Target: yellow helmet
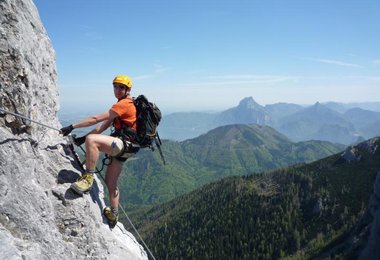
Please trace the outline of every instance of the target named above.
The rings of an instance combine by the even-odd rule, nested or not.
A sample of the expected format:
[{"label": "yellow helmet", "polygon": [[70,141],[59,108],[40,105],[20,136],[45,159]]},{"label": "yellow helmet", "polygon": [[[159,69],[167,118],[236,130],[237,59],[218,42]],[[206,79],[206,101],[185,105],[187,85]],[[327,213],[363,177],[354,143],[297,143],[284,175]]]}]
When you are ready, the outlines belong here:
[{"label": "yellow helmet", "polygon": [[131,80],[128,76],[124,75],[118,75],[114,78],[113,83],[115,83],[122,84],[126,86],[127,88],[131,89],[132,85],[132,81]]}]

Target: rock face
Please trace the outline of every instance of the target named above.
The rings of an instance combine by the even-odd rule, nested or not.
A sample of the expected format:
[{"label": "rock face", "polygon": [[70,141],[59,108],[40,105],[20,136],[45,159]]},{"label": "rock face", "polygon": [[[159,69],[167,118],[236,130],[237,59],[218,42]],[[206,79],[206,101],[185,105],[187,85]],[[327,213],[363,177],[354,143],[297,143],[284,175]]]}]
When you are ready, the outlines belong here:
[{"label": "rock face", "polygon": [[[111,231],[103,218],[101,213],[104,206],[102,183],[97,179],[90,194],[82,196],[76,195],[69,189],[70,183],[76,180],[81,174],[76,161],[72,159],[71,150],[66,147],[66,141],[55,130],[44,127],[28,120],[22,119],[0,111],[0,259],[147,259],[146,252],[133,236],[120,223]],[[43,123],[57,129],[61,127],[56,116],[59,107],[58,100],[57,75],[55,61],[55,54],[32,0],[0,0],[0,108],[23,115],[35,121]]]}]

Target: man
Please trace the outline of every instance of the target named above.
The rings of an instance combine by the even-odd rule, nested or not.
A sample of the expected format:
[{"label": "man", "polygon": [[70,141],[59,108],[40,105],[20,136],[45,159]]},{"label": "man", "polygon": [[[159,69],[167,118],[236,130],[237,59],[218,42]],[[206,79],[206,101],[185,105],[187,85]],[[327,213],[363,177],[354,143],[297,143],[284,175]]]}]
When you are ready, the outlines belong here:
[{"label": "man", "polygon": [[[117,75],[113,81],[114,96],[119,100],[112,106],[110,110],[98,115],[88,117],[77,123],[62,128],[61,133],[65,136],[69,134],[73,129],[91,126],[103,122],[86,135],[75,139],[75,144],[80,145],[85,142],[86,152],[86,172],[82,175],[80,179],[71,185],[71,188],[78,193],[82,194],[91,189],[93,182],[93,175],[95,171],[100,152],[103,152],[111,156],[111,162],[107,169],[105,181],[108,188],[110,201],[110,207],[104,208],[104,214],[108,220],[110,227],[113,228],[116,224],[118,220],[118,214],[119,194],[117,186],[117,181],[122,169],[123,163],[126,159],[134,154],[136,150],[132,151],[129,147],[130,142],[120,137],[123,129],[128,128],[129,131],[136,131],[136,108],[130,95],[132,84],[131,79],[127,76],[121,75]],[[115,132],[111,136],[100,134],[112,125],[115,127]]]}]

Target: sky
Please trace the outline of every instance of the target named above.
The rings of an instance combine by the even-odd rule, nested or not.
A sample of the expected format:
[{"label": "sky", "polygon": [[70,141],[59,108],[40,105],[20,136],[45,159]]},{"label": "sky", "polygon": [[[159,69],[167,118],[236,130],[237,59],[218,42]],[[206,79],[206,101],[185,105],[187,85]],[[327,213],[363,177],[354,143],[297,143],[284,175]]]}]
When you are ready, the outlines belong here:
[{"label": "sky", "polygon": [[55,49],[61,109],[66,110],[81,107],[108,109],[115,101],[111,82],[117,74],[129,75],[133,80],[132,96],[143,94],[159,106],[164,113],[184,111],[220,111],[237,105],[241,99],[251,96],[261,105],[283,102],[301,104],[332,101],[341,102],[369,102],[380,101],[380,0],[248,0],[146,0],[142,1],[120,0],[69,0],[61,1],[33,0]]}]

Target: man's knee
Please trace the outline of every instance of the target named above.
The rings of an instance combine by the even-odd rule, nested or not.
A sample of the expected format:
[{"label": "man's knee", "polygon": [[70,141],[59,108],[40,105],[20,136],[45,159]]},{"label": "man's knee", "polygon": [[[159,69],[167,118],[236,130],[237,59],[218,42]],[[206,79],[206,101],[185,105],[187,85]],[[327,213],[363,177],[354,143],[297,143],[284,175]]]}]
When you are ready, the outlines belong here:
[{"label": "man's knee", "polygon": [[114,188],[113,195],[115,197],[117,197],[119,195],[119,191],[117,186],[115,190]]},{"label": "man's knee", "polygon": [[119,191],[117,186],[113,183],[110,183],[109,179],[108,182],[106,179],[106,182],[110,195],[116,197],[119,195]]},{"label": "man's knee", "polygon": [[95,134],[90,134],[86,136],[86,145],[96,144],[94,143],[96,143],[97,135]]}]

